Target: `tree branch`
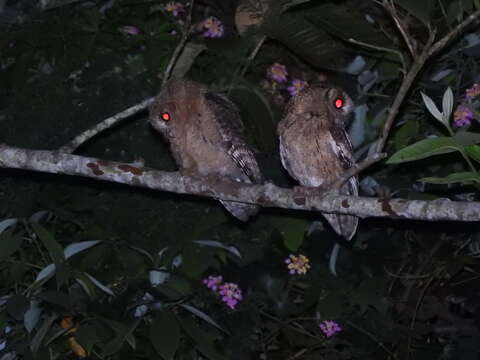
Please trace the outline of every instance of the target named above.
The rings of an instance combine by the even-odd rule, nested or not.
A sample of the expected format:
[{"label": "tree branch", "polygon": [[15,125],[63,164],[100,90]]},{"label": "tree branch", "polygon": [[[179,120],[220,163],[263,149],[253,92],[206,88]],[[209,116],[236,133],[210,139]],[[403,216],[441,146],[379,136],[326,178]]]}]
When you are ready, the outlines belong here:
[{"label": "tree branch", "polygon": [[106,119],[89,129],[88,129],[77,136],[71,141],[59,149],[59,152],[72,153],[81,145],[87,141],[101,132],[111,127],[116,124],[122,120],[127,118],[137,113],[146,109],[154,100],[154,96],[145,100],[140,103],[129,108]]},{"label": "tree branch", "polygon": [[0,167],[38,171],[48,173],[78,176],[182,194],[190,194],[217,199],[257,204],[263,207],[273,207],[298,210],[303,210],[356,215],[360,217],[385,217],[389,218],[436,221],[446,220],[457,221],[480,221],[480,202],[454,202],[447,199],[428,201],[397,199],[385,199],[347,196],[327,194],[321,194],[317,188],[303,188],[303,192],[278,187],[270,183],[263,185],[254,185],[230,181],[216,177],[207,177],[201,178],[184,176],[177,172],[165,172],[123,163],[114,162],[53,151],[44,151],[16,148],[2,144],[0,148]]}]

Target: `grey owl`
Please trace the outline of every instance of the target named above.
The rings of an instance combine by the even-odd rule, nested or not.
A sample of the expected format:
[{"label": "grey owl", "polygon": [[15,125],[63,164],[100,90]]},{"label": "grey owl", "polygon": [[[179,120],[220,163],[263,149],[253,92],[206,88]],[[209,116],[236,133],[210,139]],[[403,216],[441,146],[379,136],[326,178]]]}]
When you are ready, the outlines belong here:
[{"label": "grey owl", "polygon": [[[178,167],[183,171],[190,174],[222,176],[232,180],[248,183],[262,183],[262,175],[252,149],[246,142],[242,134],[243,127],[238,109],[228,98],[221,94],[212,92],[203,84],[185,80],[170,80],[161,91],[149,109],[151,125],[169,141],[171,150]],[[258,212],[258,206],[236,202],[220,200],[224,207],[233,215],[240,220],[245,221]]]},{"label": "grey owl", "polygon": [[[279,122],[277,130],[280,142],[280,153],[283,166],[293,178],[303,186],[310,187],[319,187],[328,185],[337,179],[354,164],[353,151],[352,146],[345,128],[347,119],[353,109],[353,103],[351,99],[342,89],[325,85],[321,85],[313,87],[308,87],[291,99],[287,106],[283,119]],[[358,217],[350,215],[330,214],[322,213],[337,234],[349,241],[355,235],[358,223]],[[358,195],[358,177],[350,177],[340,190],[341,195]],[[339,249],[337,245],[334,249],[334,262]],[[335,274],[334,265],[331,259],[331,270]]]}]

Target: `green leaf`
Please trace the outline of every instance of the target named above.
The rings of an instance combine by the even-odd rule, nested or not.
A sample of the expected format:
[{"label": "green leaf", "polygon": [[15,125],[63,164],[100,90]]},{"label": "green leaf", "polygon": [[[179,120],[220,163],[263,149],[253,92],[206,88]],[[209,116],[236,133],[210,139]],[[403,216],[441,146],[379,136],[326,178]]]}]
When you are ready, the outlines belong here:
[{"label": "green leaf", "polygon": [[313,17],[312,11],[316,14],[321,12],[321,7],[310,7],[306,10],[289,12],[282,14],[274,13],[273,10],[265,15],[266,20],[263,26],[263,31],[269,38],[276,39],[306,61],[313,65],[324,69],[339,70],[348,64],[349,58],[347,55],[349,50],[339,41],[331,36],[325,31],[312,24],[306,17],[308,15]]},{"label": "green leaf", "polygon": [[195,323],[192,319],[187,317],[183,317],[181,323],[180,321],[181,326],[195,345],[196,348],[206,357],[210,360],[226,360],[226,358],[218,352],[215,348],[214,342],[214,338],[209,334],[201,330]]},{"label": "green leaf", "polygon": [[402,7],[427,25],[430,21],[434,9],[435,1],[433,0],[395,0],[394,2]]},{"label": "green leaf", "polygon": [[83,272],[83,273],[93,284],[104,292],[111,296],[115,296],[115,295],[111,289],[104,285],[98,280],[86,272]]},{"label": "green leaf", "polygon": [[451,115],[453,110],[454,98],[452,90],[449,86],[443,95],[442,106],[442,121],[444,125],[448,128],[449,128],[449,124],[450,118]]},{"label": "green leaf", "polygon": [[54,314],[49,317],[50,318],[45,319],[42,325],[36,333],[30,343],[30,347],[31,351],[35,354],[38,350],[44,338],[58,316]]},{"label": "green leaf", "polygon": [[85,325],[79,326],[78,330],[75,334],[75,336],[78,341],[86,351],[87,353],[91,353],[93,346],[101,341],[100,337],[97,333],[97,326],[93,324],[87,324]]},{"label": "green leaf", "polygon": [[194,62],[197,56],[207,48],[204,43],[196,43],[189,41],[182,51],[172,70],[171,75],[171,79],[179,79],[183,78],[190,69]]},{"label": "green leaf", "polygon": [[23,239],[19,236],[13,234],[13,228],[0,234],[0,263],[8,258],[18,250],[19,250],[22,244]]},{"label": "green leaf", "polygon": [[467,184],[476,183],[480,183],[480,176],[474,172],[462,172],[458,173],[451,174],[445,177],[428,177],[417,180],[423,182],[434,184],[443,184],[460,183]]},{"label": "green leaf", "polygon": [[353,39],[359,41],[378,46],[388,47],[392,48],[393,44],[384,34],[373,27],[365,18],[365,13],[357,9],[337,3],[336,4],[330,3],[315,7],[306,11],[306,19],[330,34],[345,40]]},{"label": "green leaf", "polygon": [[285,247],[292,252],[296,253],[301,245],[302,245],[304,237],[305,229],[308,223],[306,219],[290,217],[280,216],[270,217],[270,223],[282,234],[284,242]]},{"label": "green leaf", "polygon": [[180,306],[191,312],[193,314],[207,322],[212,325],[216,327],[220,330],[224,332],[229,333],[224,329],[209,316],[200,310],[190,305],[186,304],[180,304]]},{"label": "green leaf", "polygon": [[135,339],[132,334],[142,319],[137,319],[129,325],[124,324],[119,322],[107,319],[103,319],[108,325],[110,327],[116,332],[116,336],[111,340],[104,346],[102,351],[102,355],[106,357],[112,355],[116,353],[120,350],[123,345],[126,340],[132,348],[135,348]]},{"label": "green leaf", "polygon": [[476,145],[471,145],[466,147],[465,147],[464,151],[465,149],[466,154],[474,160],[478,162],[480,162],[480,146]]},{"label": "green leaf", "polygon": [[176,318],[171,312],[159,312],[150,326],[149,335],[150,340],[157,353],[165,360],[173,360],[179,345],[180,339],[180,327]]},{"label": "green leaf", "polygon": [[458,131],[453,137],[454,140],[458,145],[466,147],[472,145],[474,145],[480,143],[480,135],[479,133],[475,133],[463,131]]},{"label": "green leaf", "polygon": [[421,95],[425,105],[431,114],[438,120],[443,123],[443,116],[431,98],[427,95],[422,92],[421,91]]},{"label": "green leaf", "polygon": [[41,241],[48,251],[50,256],[54,263],[56,272],[57,282],[58,286],[61,286],[66,280],[68,276],[67,269],[65,265],[66,260],[64,254],[63,249],[59,243],[54,239],[53,235],[40,225],[37,223],[31,223],[31,225]]},{"label": "green leaf", "polygon": [[245,125],[248,134],[252,134],[254,142],[262,152],[272,152],[277,143],[276,132],[276,121],[277,115],[275,114],[269,101],[265,96],[263,92],[258,90],[255,86],[245,82],[245,83],[234,86],[229,94],[230,98],[237,104],[241,112],[242,120]]},{"label": "green leaf", "polygon": [[392,138],[393,144],[396,151],[400,150],[410,144],[414,138],[418,135],[419,129],[419,125],[418,121],[414,119],[410,119],[403,124],[398,130],[396,130]]},{"label": "green leaf", "polygon": [[395,164],[427,158],[431,156],[462,150],[451,137],[438,137],[436,138],[431,138],[422,140],[398,151],[387,160],[387,164]]}]

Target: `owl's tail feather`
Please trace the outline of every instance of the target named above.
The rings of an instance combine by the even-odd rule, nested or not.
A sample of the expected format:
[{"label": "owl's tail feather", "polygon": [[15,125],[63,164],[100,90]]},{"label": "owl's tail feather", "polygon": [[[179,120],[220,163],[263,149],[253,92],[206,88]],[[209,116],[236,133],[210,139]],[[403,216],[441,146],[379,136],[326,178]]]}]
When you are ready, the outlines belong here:
[{"label": "owl's tail feather", "polygon": [[[323,214],[337,234],[343,237],[349,242],[353,237],[355,235],[358,224],[358,217],[350,215],[327,214]],[[332,274],[336,276],[336,263],[340,248],[340,246],[337,242],[334,246],[331,253],[329,261],[329,269]]]},{"label": "owl's tail feather", "polygon": [[253,216],[257,214],[259,210],[259,206],[248,204],[237,202],[219,200],[226,209],[228,211],[234,216],[238,219],[244,222],[248,220],[250,216]]}]

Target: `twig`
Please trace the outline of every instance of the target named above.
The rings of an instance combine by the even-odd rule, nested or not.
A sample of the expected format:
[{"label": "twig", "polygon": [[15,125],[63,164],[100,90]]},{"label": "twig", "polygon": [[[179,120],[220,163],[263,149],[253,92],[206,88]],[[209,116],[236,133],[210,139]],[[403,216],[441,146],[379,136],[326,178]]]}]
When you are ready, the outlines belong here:
[{"label": "twig", "polygon": [[194,5],[194,0],[191,0],[185,26],[185,30],[183,31],[181,39],[174,51],[166,68],[165,69],[162,80],[162,88],[166,83],[170,77],[174,67],[179,57],[191,35],[193,31],[192,20],[192,13]]},{"label": "twig", "polygon": [[213,176],[207,177],[188,177],[176,172],[165,172],[123,163],[114,162],[53,151],[44,151],[16,148],[0,144],[0,167],[37,171],[86,177],[98,180],[108,181],[181,194],[190,194],[217,199],[244,203],[257,204],[263,207],[269,207],[353,215],[361,217],[383,217],[395,219],[410,219],[432,221],[480,221],[480,202],[454,201],[447,199],[439,199],[431,201],[396,199],[383,199],[319,193],[318,188],[303,188],[301,193],[292,189],[281,188],[269,183],[262,185],[255,185],[233,181]]},{"label": "twig", "polygon": [[166,83],[170,77],[174,67],[184,48],[188,41],[193,30],[193,27],[190,26],[182,35],[182,37],[180,41],[175,49],[165,70],[163,75],[162,82],[162,88]]},{"label": "twig", "polygon": [[393,1],[389,0],[384,0],[383,3],[384,8],[389,12],[404,40],[410,52],[410,55],[414,58],[417,56],[415,47],[416,48],[412,42],[412,37],[404,27],[396,11]]},{"label": "twig", "polygon": [[250,54],[245,63],[241,71],[240,72],[240,76],[243,77],[248,69],[255,58],[260,49],[263,45],[266,40],[267,40],[267,36],[263,35],[257,44],[254,49]]},{"label": "twig", "polygon": [[59,149],[60,152],[68,153],[72,153],[81,145],[87,141],[101,132],[113,126],[119,122],[139,112],[144,110],[154,101],[154,97],[145,100],[140,103],[129,108],[106,119],[99,123],[93,127],[85,131],[76,137],[71,141]]},{"label": "twig", "polygon": [[354,165],[348,170],[330,186],[327,187],[330,189],[338,189],[349,179],[375,163],[387,157],[387,153],[375,153],[370,155],[361,162]]},{"label": "twig", "polygon": [[[123,120],[137,113],[146,109],[154,100],[153,97],[145,100],[140,103],[129,108],[104,120],[100,123],[78,135],[71,141],[59,149],[60,152],[72,153],[81,145],[93,137],[106,130]],[[193,0],[192,0],[188,16],[185,30],[180,41],[177,45],[164,72],[162,80],[162,88],[168,80],[174,67],[192,32],[191,19],[191,14],[193,6]]]},{"label": "twig", "polygon": [[374,50],[386,52],[394,54],[398,56],[402,65],[403,71],[406,71],[407,65],[407,64],[401,51],[394,49],[379,46],[367,43],[351,38],[350,38],[346,40],[353,44],[373,49]]},{"label": "twig", "polygon": [[414,59],[410,68],[406,76],[405,76],[399,89],[396,97],[391,107],[386,120],[382,129],[382,133],[377,143],[376,152],[381,153],[385,145],[392,126],[401,106],[417,75],[423,67],[429,56],[430,48],[434,41],[435,32],[432,32],[424,49],[419,56]]},{"label": "twig", "polygon": [[364,329],[360,327],[352,322],[348,320],[344,320],[345,322],[346,323],[355,329],[359,331],[368,337],[376,343],[387,353],[395,359],[398,357],[388,349],[375,335]]},{"label": "twig", "polygon": [[441,270],[436,273],[437,274],[432,275],[422,290],[422,291],[417,301],[415,308],[414,313],[411,320],[410,326],[410,330],[411,330],[408,336],[406,355],[407,360],[408,359],[412,343],[412,333],[414,329],[417,316],[419,310],[425,296],[427,290],[430,286],[433,281],[438,277],[441,271]]},{"label": "twig", "polygon": [[422,52],[418,56],[414,57],[411,67],[407,74],[403,80],[399,90],[388,114],[387,119],[382,130],[382,133],[377,144],[376,152],[381,153],[386,143],[390,130],[402,104],[414,80],[425,64],[428,59],[441,50],[451,41],[456,37],[468,26],[480,18],[480,10],[478,10],[470,15],[460,23],[457,26],[441,39],[436,42],[435,41],[436,30],[429,30],[429,38],[426,43]]},{"label": "twig", "polygon": [[465,28],[480,18],[480,9],[475,12],[466,18],[460,23],[451,31],[441,39],[434,44],[430,49],[428,55],[429,57],[433,55],[444,48],[449,42],[455,38],[461,33],[463,32]]}]

